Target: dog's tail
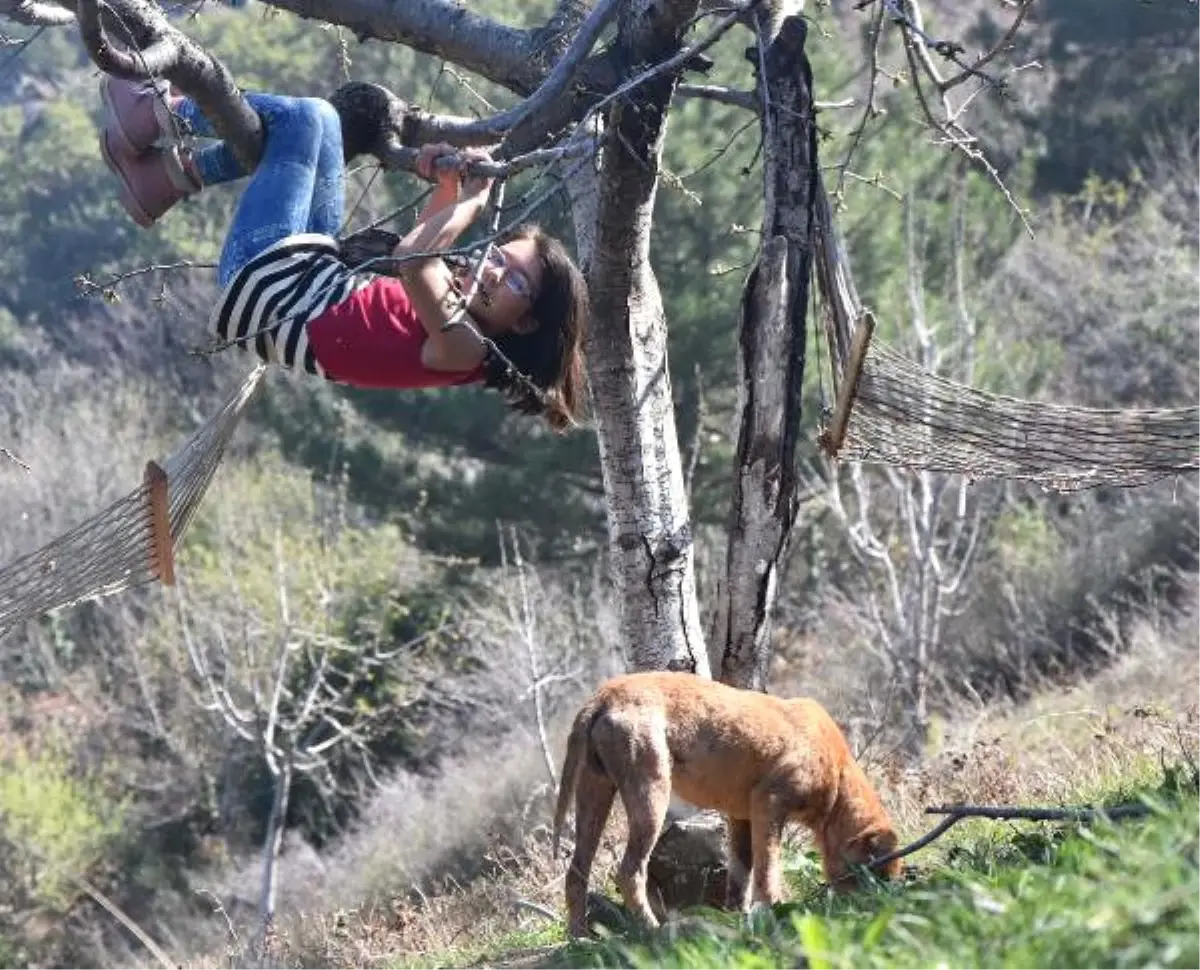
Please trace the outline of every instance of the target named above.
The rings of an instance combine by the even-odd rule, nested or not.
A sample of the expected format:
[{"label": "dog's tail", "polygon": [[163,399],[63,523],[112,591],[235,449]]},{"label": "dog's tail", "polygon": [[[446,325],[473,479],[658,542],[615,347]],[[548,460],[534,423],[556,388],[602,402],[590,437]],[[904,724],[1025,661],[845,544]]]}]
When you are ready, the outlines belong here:
[{"label": "dog's tail", "polygon": [[553,853],[557,857],[563,827],[568,809],[577,787],[580,774],[588,754],[589,736],[593,721],[597,713],[597,706],[594,701],[585,705],[577,714],[568,738],[566,751],[560,777],[559,790],[555,813],[553,831]]}]

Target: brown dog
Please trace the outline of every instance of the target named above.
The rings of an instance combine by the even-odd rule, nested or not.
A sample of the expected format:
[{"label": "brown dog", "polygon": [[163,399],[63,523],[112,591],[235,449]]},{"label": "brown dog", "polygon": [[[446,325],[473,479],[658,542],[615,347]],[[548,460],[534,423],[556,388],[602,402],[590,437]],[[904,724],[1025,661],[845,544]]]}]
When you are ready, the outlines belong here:
[{"label": "brown dog", "polygon": [[[788,700],[736,688],[685,673],[650,672],[622,676],[606,681],[577,714],[568,742],[554,824],[556,850],[572,793],[576,796],[576,845],[565,883],[570,935],[586,936],[586,895],[591,866],[615,796],[619,791],[628,819],[629,838],[616,878],[627,908],[648,925],[657,925],[646,895],[648,860],[664,820],[672,790],[693,805],[723,812],[728,826],[729,850],[726,906],[746,909],[748,878],[753,871],[754,902],[776,903],[781,897],[779,850],[784,823],[795,819],[812,829],[829,881],[843,890],[852,879],[848,868],[894,851],[897,841],[890,819],[836,724],[817,702],[805,699]],[[897,859],[882,868],[881,875],[897,877],[902,864]]]}]

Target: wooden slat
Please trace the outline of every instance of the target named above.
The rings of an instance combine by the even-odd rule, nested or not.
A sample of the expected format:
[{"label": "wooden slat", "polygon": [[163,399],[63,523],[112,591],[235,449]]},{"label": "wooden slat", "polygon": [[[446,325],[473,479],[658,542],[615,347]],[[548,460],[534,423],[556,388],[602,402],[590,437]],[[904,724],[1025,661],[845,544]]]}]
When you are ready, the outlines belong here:
[{"label": "wooden slat", "polygon": [[168,495],[168,478],[164,469],[154,461],[149,461],[146,466],[144,479],[148,487],[149,507],[152,531],[152,555],[153,567],[160,581],[165,585],[174,586],[174,572],[173,543],[170,530]]},{"label": "wooden slat", "polygon": [[865,311],[853,333],[850,350],[842,382],[838,389],[836,404],[830,426],[820,435],[820,443],[830,457],[836,458],[843,444],[858,383],[875,325],[875,320],[871,311]]}]

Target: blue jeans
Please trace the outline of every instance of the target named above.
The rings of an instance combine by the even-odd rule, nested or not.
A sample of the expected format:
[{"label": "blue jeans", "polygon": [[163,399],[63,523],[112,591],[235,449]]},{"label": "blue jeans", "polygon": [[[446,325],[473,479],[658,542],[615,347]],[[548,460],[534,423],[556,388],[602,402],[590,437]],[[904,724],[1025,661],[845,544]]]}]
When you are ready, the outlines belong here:
[{"label": "blue jeans", "polygon": [[[340,118],[330,102],[314,98],[297,98],[265,94],[249,94],[246,99],[262,119],[265,137],[262,157],[239,201],[223,247],[218,270],[219,285],[223,288],[248,261],[282,238],[299,233],[319,233],[335,236],[343,219],[345,169]],[[196,150],[194,158],[204,186],[240,179],[246,174],[224,141]],[[189,98],[176,109],[198,137],[213,137],[213,127]]]}]

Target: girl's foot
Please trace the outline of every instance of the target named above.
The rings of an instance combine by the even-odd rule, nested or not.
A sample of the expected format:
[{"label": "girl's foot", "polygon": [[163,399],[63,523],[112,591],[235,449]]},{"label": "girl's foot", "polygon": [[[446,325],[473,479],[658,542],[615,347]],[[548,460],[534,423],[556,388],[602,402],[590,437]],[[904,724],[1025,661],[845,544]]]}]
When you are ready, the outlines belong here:
[{"label": "girl's foot", "polygon": [[172,146],[151,149],[139,155],[127,152],[119,138],[107,128],[100,134],[100,150],[105,163],[122,184],[120,199],[124,208],[139,226],[148,228],[180,200],[201,190],[202,184],[190,155]]},{"label": "girl's foot", "polygon": [[129,81],[105,74],[100,83],[100,92],[106,111],[104,128],[109,133],[126,155],[140,155],[161,141],[171,144],[178,143],[183,123],[173,112],[183,98],[173,93],[167,80],[141,81]]}]

